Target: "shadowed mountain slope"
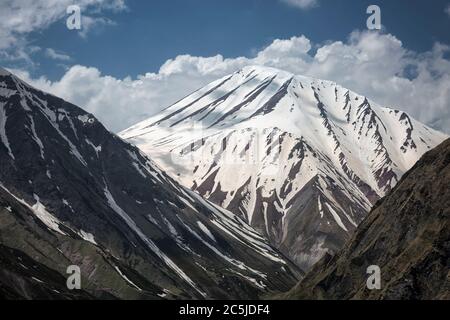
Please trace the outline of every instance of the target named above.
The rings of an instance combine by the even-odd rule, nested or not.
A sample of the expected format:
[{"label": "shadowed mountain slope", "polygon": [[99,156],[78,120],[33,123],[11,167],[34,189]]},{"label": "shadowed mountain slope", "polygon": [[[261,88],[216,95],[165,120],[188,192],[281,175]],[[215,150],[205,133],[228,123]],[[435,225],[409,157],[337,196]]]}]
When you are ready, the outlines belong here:
[{"label": "shadowed mountain slope", "polygon": [[[342,251],[333,257],[328,256],[321,260],[294,289],[283,297],[293,299],[450,299],[450,177],[450,139],[426,154],[386,197],[379,201],[373,210],[358,228],[355,234]],[[381,267],[381,290],[368,290],[366,286],[367,268],[372,265]]]},{"label": "shadowed mountain slope", "polygon": [[22,252],[38,263],[58,272],[64,280],[68,265],[79,265],[82,272],[82,288],[97,298],[112,297],[131,299],[255,298],[273,291],[287,290],[295,283],[301,274],[295,266],[269,245],[267,240],[243,221],[229,212],[204,200],[195,193],[181,186],[169,177],[138,149],[108,131],[90,114],[63,100],[35,89],[1,68],[0,73],[0,244]]}]

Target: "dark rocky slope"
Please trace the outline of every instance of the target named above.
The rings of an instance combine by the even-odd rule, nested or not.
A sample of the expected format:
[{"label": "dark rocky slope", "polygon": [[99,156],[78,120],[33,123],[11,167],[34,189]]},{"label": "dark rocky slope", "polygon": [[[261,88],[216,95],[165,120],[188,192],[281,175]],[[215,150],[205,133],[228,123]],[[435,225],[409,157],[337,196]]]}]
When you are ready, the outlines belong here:
[{"label": "dark rocky slope", "polygon": [[69,291],[65,285],[66,279],[59,273],[37,262],[24,253],[20,251],[0,245],[0,299],[44,299],[48,300],[83,299],[92,299],[93,297],[84,291]]},{"label": "dark rocky slope", "polygon": [[[79,265],[82,272],[82,288],[97,298],[150,299],[255,298],[273,291],[288,290],[297,280],[300,272],[268,244],[264,238],[238,218],[202,199],[191,191],[180,186],[157,167],[135,147],[109,132],[90,114],[63,100],[33,88],[5,70],[0,69],[0,244],[22,252],[35,261],[59,273],[63,281],[68,265]],[[23,298],[35,297],[31,292],[25,292]]]},{"label": "dark rocky slope", "polygon": [[[341,252],[334,257],[328,256],[321,260],[305,278],[283,298],[294,299],[450,299],[450,253],[450,139],[426,154],[386,197],[379,201],[374,209],[359,227],[356,233]],[[369,275],[365,274],[369,265],[378,265],[381,269],[381,290],[368,290],[366,284]]]}]

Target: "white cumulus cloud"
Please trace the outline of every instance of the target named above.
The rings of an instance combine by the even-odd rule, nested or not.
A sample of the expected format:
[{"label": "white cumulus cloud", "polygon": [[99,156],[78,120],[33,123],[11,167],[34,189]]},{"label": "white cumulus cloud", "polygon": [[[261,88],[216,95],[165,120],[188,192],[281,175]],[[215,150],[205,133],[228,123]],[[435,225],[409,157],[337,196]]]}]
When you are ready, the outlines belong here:
[{"label": "white cumulus cloud", "polygon": [[283,2],[295,7],[302,9],[307,9],[312,8],[318,6],[319,2],[318,0],[280,0]]},{"label": "white cumulus cloud", "polygon": [[263,65],[279,68],[298,74],[334,81],[383,105],[409,112],[415,118],[436,128],[450,133],[450,62],[447,57],[450,52],[450,47],[437,42],[432,49],[424,53],[416,53],[405,48],[400,40],[389,34],[356,31],[351,34],[346,41],[327,42],[323,44],[314,44],[304,36],[275,41],[252,57],[225,58],[220,55],[209,57],[200,57],[188,55],[181,55],[165,62],[156,73],[147,73],[136,78],[119,79],[103,74],[97,69],[84,66],[72,66],[60,80],[52,82],[43,77],[38,79],[31,79],[25,72],[20,72],[21,76],[39,88],[49,91],[70,101],[95,114],[112,131],[120,131],[154,114],[195,90],[208,83],[248,65]]},{"label": "white cumulus cloud", "polygon": [[68,61],[72,58],[68,55],[57,51],[51,48],[47,48],[45,51],[46,56],[54,60]]},{"label": "white cumulus cloud", "polygon": [[67,7],[75,3],[80,7],[82,14],[82,29],[80,35],[83,37],[94,23],[104,23],[108,21],[107,18],[97,17],[96,14],[106,11],[120,11],[126,9],[125,0],[80,0],[76,1],[70,0],[1,0],[0,21],[0,59],[7,61],[25,61],[32,64],[32,60],[30,57],[33,51],[28,41],[27,36],[32,32],[44,30],[57,21],[62,19],[67,16],[66,11]]}]

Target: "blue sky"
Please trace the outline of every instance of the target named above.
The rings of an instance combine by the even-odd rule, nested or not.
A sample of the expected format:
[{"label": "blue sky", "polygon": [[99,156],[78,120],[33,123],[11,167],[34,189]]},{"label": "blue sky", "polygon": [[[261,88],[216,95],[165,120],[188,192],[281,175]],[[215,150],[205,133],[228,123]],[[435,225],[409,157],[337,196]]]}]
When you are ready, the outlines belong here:
[{"label": "blue sky", "polygon": [[[319,6],[305,10],[300,9],[278,0],[182,0],[154,1],[132,0],[126,2],[127,9],[119,12],[104,12],[100,15],[112,20],[114,25],[100,26],[91,31],[86,38],[80,37],[77,32],[69,31],[65,25],[65,17],[57,21],[45,30],[39,30],[29,36],[33,44],[43,48],[53,48],[68,55],[72,58],[69,64],[81,64],[95,67],[105,73],[116,77],[135,76],[144,72],[155,71],[168,59],[181,54],[187,54],[199,56],[211,56],[220,53],[226,57],[249,56],[275,39],[283,39],[302,34],[318,43],[330,40],[345,40],[353,30],[365,28],[367,16],[366,9],[370,4],[378,3],[382,10],[382,22],[388,32],[394,34],[404,43],[405,47],[417,51],[425,51],[430,49],[435,41],[450,43],[450,18],[444,14],[444,10],[450,1],[446,0],[421,1],[417,0],[393,0],[387,1],[357,0],[320,0]],[[39,66],[29,70],[35,75],[44,74],[51,79],[55,79],[63,74],[64,70],[42,54],[36,53],[35,59]]]},{"label": "blue sky", "polygon": [[[353,0],[154,0],[0,0],[0,63],[39,88],[51,92],[77,104],[93,113],[113,131],[119,131],[155,113],[193,90],[248,64],[262,64],[309,76],[335,81],[384,105],[408,111],[413,117],[438,129],[450,132],[450,0],[393,0],[385,1]],[[82,9],[82,32],[69,30],[66,26],[66,6],[77,3]],[[368,32],[366,8],[372,4],[380,5],[383,30]]]}]

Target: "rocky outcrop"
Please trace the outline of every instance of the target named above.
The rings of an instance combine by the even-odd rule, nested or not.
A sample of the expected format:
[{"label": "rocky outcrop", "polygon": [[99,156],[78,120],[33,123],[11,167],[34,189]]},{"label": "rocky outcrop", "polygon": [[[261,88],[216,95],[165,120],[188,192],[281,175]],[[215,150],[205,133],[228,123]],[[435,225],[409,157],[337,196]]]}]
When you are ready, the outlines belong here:
[{"label": "rocky outcrop", "polygon": [[[361,224],[352,238],[335,257],[328,255],[317,264],[298,285],[283,297],[294,299],[450,299],[450,254],[450,139],[425,155],[402,179],[399,183],[387,196],[377,203],[374,209]],[[367,285],[367,268],[374,265],[381,269],[381,288],[377,290],[368,290]]]}]

